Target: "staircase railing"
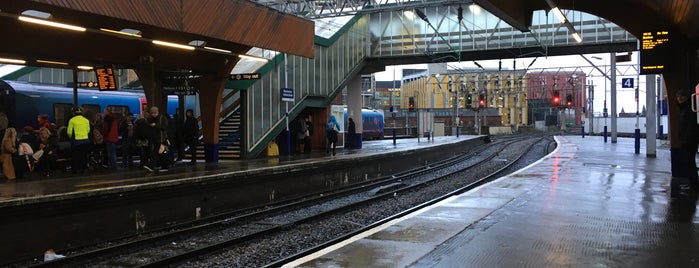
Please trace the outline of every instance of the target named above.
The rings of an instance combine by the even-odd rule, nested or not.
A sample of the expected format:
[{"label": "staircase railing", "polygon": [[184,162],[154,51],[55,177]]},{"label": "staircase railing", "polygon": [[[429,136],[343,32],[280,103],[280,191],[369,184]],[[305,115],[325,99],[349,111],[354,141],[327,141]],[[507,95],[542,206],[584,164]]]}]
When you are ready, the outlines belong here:
[{"label": "staircase railing", "polygon": [[[316,36],[315,55],[313,59],[281,54],[276,57],[256,72],[261,73],[261,80],[229,83],[226,88],[236,88],[242,97],[222,107],[221,115],[223,120],[229,116],[239,107],[244,107],[243,115],[246,119],[242,122],[244,130],[245,148],[240,148],[247,157],[255,157],[265,149],[268,143],[286,128],[286,118],[292,119],[302,112],[305,107],[326,107],[335,96],[341,92],[350,79],[358,75],[364,64],[364,60],[368,52],[368,41],[367,20],[360,16],[351,21],[331,38],[327,39]],[[282,102],[280,90],[284,87],[293,89],[294,95],[293,102]],[[225,94],[224,99],[233,98],[232,91]]]}]

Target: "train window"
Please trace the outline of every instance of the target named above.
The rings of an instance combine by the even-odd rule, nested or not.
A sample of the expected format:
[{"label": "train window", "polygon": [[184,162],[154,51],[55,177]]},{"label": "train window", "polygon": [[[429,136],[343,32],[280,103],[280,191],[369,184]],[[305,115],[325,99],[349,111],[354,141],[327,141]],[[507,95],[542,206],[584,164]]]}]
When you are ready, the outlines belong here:
[{"label": "train window", "polygon": [[57,127],[66,126],[67,126],[68,121],[72,116],[72,109],[73,105],[72,104],[62,103],[57,103],[55,104],[54,105],[53,114],[54,120],[53,122],[55,123]]},{"label": "train window", "polygon": [[108,109],[110,109],[111,113],[117,117],[119,118],[123,115],[130,111],[128,106],[120,105],[109,105],[105,108]]},{"label": "train window", "polygon": [[80,106],[83,108],[83,116],[84,116],[89,120],[95,119],[94,118],[96,113],[100,113],[101,112],[101,108],[99,105],[95,104],[84,104]]}]

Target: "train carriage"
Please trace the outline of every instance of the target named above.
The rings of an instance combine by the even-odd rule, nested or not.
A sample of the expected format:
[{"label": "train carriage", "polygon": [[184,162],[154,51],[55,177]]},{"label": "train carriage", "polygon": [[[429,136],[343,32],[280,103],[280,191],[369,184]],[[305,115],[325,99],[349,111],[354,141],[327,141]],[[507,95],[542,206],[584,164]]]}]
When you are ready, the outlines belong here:
[{"label": "train carriage", "polygon": [[[26,125],[35,126],[37,122],[37,114],[49,114],[49,120],[59,127],[65,125],[72,115],[71,110],[73,106],[73,88],[50,85],[34,84],[17,81],[0,81],[0,103],[8,118],[10,126],[21,127]],[[84,108],[87,118],[96,113],[103,113],[108,106],[117,114],[123,114],[129,112],[136,114],[141,114],[148,110],[144,91],[136,90],[102,91],[78,88],[78,104]],[[176,109],[179,105],[177,96],[168,96],[168,114],[174,115]],[[186,98],[185,109],[194,109],[194,98]]]}]

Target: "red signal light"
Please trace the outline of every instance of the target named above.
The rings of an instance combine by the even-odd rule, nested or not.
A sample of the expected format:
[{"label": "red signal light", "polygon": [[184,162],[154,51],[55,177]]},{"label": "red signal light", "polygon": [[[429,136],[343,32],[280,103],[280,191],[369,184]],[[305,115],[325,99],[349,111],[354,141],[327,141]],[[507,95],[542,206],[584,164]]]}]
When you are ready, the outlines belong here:
[{"label": "red signal light", "polygon": [[559,93],[557,91],[553,93],[552,103],[553,101],[553,106],[560,106],[561,102]]}]

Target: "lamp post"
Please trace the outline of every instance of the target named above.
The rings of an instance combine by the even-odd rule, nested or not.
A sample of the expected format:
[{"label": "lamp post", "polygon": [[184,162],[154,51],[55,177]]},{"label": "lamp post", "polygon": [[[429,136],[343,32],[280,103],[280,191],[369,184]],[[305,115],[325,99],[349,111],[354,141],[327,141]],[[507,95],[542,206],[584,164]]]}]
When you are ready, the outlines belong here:
[{"label": "lamp post", "polygon": [[[609,79],[608,75],[607,74],[607,67],[606,62],[603,58],[595,56],[592,56],[592,58],[598,60],[603,61],[604,65],[604,70],[603,77],[605,78],[604,89],[604,98],[603,107],[604,127],[603,132],[604,140],[605,144],[607,141],[607,135],[608,131],[607,122],[608,115],[607,102],[607,79]],[[598,66],[597,69],[599,70]]]}]

